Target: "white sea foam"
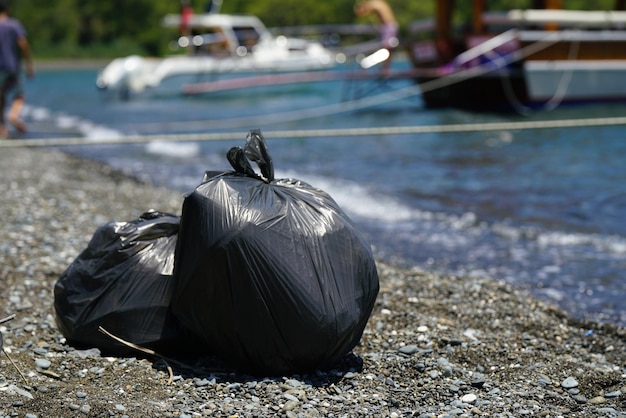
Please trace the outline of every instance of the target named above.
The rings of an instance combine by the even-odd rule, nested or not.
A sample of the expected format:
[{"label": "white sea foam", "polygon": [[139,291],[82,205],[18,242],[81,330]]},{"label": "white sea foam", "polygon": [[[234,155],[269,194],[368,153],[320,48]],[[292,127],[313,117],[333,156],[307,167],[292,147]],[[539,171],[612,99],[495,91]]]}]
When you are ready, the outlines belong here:
[{"label": "white sea foam", "polygon": [[171,157],[182,158],[186,158],[198,155],[200,152],[200,147],[198,143],[188,143],[172,142],[155,140],[146,145],[146,151],[152,154],[165,155]]},{"label": "white sea foam", "polygon": [[49,109],[35,106],[26,105],[24,106],[23,115],[25,117],[27,117],[35,121],[40,121],[50,119],[51,113]]},{"label": "white sea foam", "polygon": [[104,126],[98,125],[92,125],[88,131],[82,133],[87,138],[95,141],[102,140],[117,139],[121,139],[125,136],[119,131]]},{"label": "white sea foam", "polygon": [[56,115],[55,120],[56,126],[62,129],[68,129],[68,130],[76,128],[79,124],[80,120],[78,117],[70,115],[62,114],[58,114],[60,115]]},{"label": "white sea foam", "polygon": [[558,231],[550,231],[539,234],[537,241],[541,247],[576,247],[587,246],[592,247],[598,250],[615,254],[622,254],[626,253],[626,239],[622,237],[616,236],[596,234],[574,233],[569,233]]},{"label": "white sea foam", "polygon": [[58,132],[74,135],[77,133],[88,139],[94,140],[113,139],[120,139],[124,137],[123,133],[115,129],[110,128],[106,126],[96,124],[92,121],[80,118],[79,116],[58,112],[54,112],[44,107],[26,106],[22,115],[29,120],[43,124],[48,123],[56,128]]},{"label": "white sea foam", "polygon": [[294,173],[287,172],[285,173],[277,173],[276,178],[286,178],[290,177],[297,178],[308,183],[313,186],[326,192],[349,214],[365,219],[372,219],[384,222],[401,222],[413,219],[420,214],[419,212],[403,204],[392,198],[384,196],[374,195],[365,187],[359,184],[345,180],[339,181],[326,177],[310,175],[297,175]]},{"label": "white sea foam", "polygon": [[544,288],[536,290],[536,293],[544,296],[548,298],[557,302],[559,302],[565,299],[566,295],[564,292],[553,288]]}]

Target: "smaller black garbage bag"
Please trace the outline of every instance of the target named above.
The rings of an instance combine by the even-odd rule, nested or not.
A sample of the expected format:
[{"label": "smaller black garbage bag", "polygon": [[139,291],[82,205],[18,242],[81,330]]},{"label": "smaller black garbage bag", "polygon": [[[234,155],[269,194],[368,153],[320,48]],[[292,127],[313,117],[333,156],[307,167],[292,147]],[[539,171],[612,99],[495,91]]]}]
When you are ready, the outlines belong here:
[{"label": "smaller black garbage bag", "polygon": [[[309,371],[333,365],[357,345],[370,315],[379,289],[377,270],[370,248],[353,223],[328,194],[301,181],[292,179],[275,180],[273,166],[260,131],[250,131],[244,150],[236,146],[228,152],[228,159],[236,171],[222,174],[207,173],[202,184],[184,199],[174,270],[175,291],[172,300],[172,310],[182,324],[202,339],[213,352],[239,370],[254,373],[278,374]],[[256,162],[262,174],[255,173],[249,161]]]},{"label": "smaller black garbage bag", "polygon": [[70,344],[78,346],[96,347],[109,354],[128,354],[131,349],[98,331],[100,325],[112,334],[132,343],[156,349],[167,349],[182,336],[179,325],[169,308],[173,289],[172,275],[175,249],[180,218],[175,215],[154,211],[148,211],[132,222],[111,222],[98,228],[87,246],[60,277],[54,288],[56,318],[59,328]]}]

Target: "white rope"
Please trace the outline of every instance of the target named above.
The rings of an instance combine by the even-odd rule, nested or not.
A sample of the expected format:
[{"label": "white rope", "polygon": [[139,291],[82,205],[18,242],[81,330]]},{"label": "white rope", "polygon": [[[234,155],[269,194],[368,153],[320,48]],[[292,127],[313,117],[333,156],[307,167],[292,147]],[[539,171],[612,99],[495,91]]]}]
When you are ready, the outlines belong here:
[{"label": "white rope", "polygon": [[[459,124],[415,126],[351,128],[336,129],[263,131],[264,136],[269,139],[320,138],[328,137],[343,138],[368,135],[414,135],[432,133],[449,133],[512,130],[550,129],[584,127],[626,125],[626,117],[606,117],[604,118],[587,118],[537,121],[505,122]],[[226,132],[224,133],[179,134],[131,136],[118,138],[89,139],[80,137],[0,140],[0,147],[34,147],[57,146],[98,145],[111,144],[136,144],[157,141],[182,142],[198,142],[240,140],[245,138],[245,132]]]}]

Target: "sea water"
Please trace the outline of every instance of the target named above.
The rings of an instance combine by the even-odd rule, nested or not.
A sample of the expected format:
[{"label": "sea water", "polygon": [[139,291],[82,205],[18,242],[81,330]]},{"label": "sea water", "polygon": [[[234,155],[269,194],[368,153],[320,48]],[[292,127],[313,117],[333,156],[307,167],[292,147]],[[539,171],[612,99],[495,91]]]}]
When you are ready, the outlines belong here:
[{"label": "sea water", "polygon": [[[231,146],[243,146],[248,129],[260,128],[264,132],[294,131],[294,138],[266,138],[278,177],[298,178],[329,192],[364,232],[376,256],[391,262],[437,272],[465,275],[490,276],[531,292],[581,318],[626,324],[626,126],[609,126],[537,129],[508,128],[462,132],[396,133],[390,129],[355,131],[342,136],[300,135],[303,130],[448,126],[471,123],[507,123],[626,116],[626,104],[569,107],[501,115],[476,113],[451,109],[437,110],[426,109],[411,81],[326,82],[273,91],[252,89],[213,96],[166,96],[136,97],[126,101],[103,97],[95,86],[97,69],[40,71],[26,86],[28,106],[24,113],[30,129],[27,138],[82,136],[86,145],[61,148],[66,151],[99,160],[157,184],[185,192],[193,190],[206,170],[230,170],[225,154]],[[159,134],[204,134],[235,133],[235,140],[176,142],[158,139]],[[138,144],[102,144],[98,141],[138,135],[156,140]],[[353,105],[357,97],[368,99],[368,105]]]}]

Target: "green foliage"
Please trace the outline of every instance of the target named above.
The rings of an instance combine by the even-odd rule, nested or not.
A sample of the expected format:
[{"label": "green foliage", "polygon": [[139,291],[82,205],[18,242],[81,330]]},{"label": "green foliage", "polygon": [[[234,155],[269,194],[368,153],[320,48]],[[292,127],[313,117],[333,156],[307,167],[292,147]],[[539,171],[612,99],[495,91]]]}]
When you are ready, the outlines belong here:
[{"label": "green foliage", "polygon": [[[12,14],[21,20],[26,28],[35,56],[64,58],[73,57],[106,58],[134,53],[152,55],[160,55],[167,52],[167,44],[176,34],[161,28],[161,20],[167,13],[177,13],[180,9],[180,0],[12,0]],[[354,23],[375,23],[370,19],[356,19],[353,10],[354,0],[321,1],[317,0],[223,0],[222,12],[258,15],[268,27],[274,27],[317,24]],[[405,27],[413,21],[433,17],[436,0],[407,1],[403,0],[388,0],[395,12],[401,27]],[[572,9],[611,9],[616,0],[563,0],[564,7]],[[491,9],[504,10],[517,7],[530,7],[532,0],[485,0]],[[454,19],[460,21],[468,18],[471,0],[456,0],[459,10]],[[206,2],[202,0],[192,0],[193,9],[198,13],[203,11]]]},{"label": "green foliage", "polygon": [[156,55],[165,52],[167,40],[159,23],[165,14],[179,12],[179,2],[175,0],[110,0],[106,1],[88,0],[56,0],[52,2],[45,0],[13,0],[11,13],[22,21],[28,33],[35,55],[49,57],[51,52],[62,54],[58,57],[67,57],[65,54],[93,57],[111,57],[120,52],[121,46],[127,48],[128,53],[138,53]]}]

